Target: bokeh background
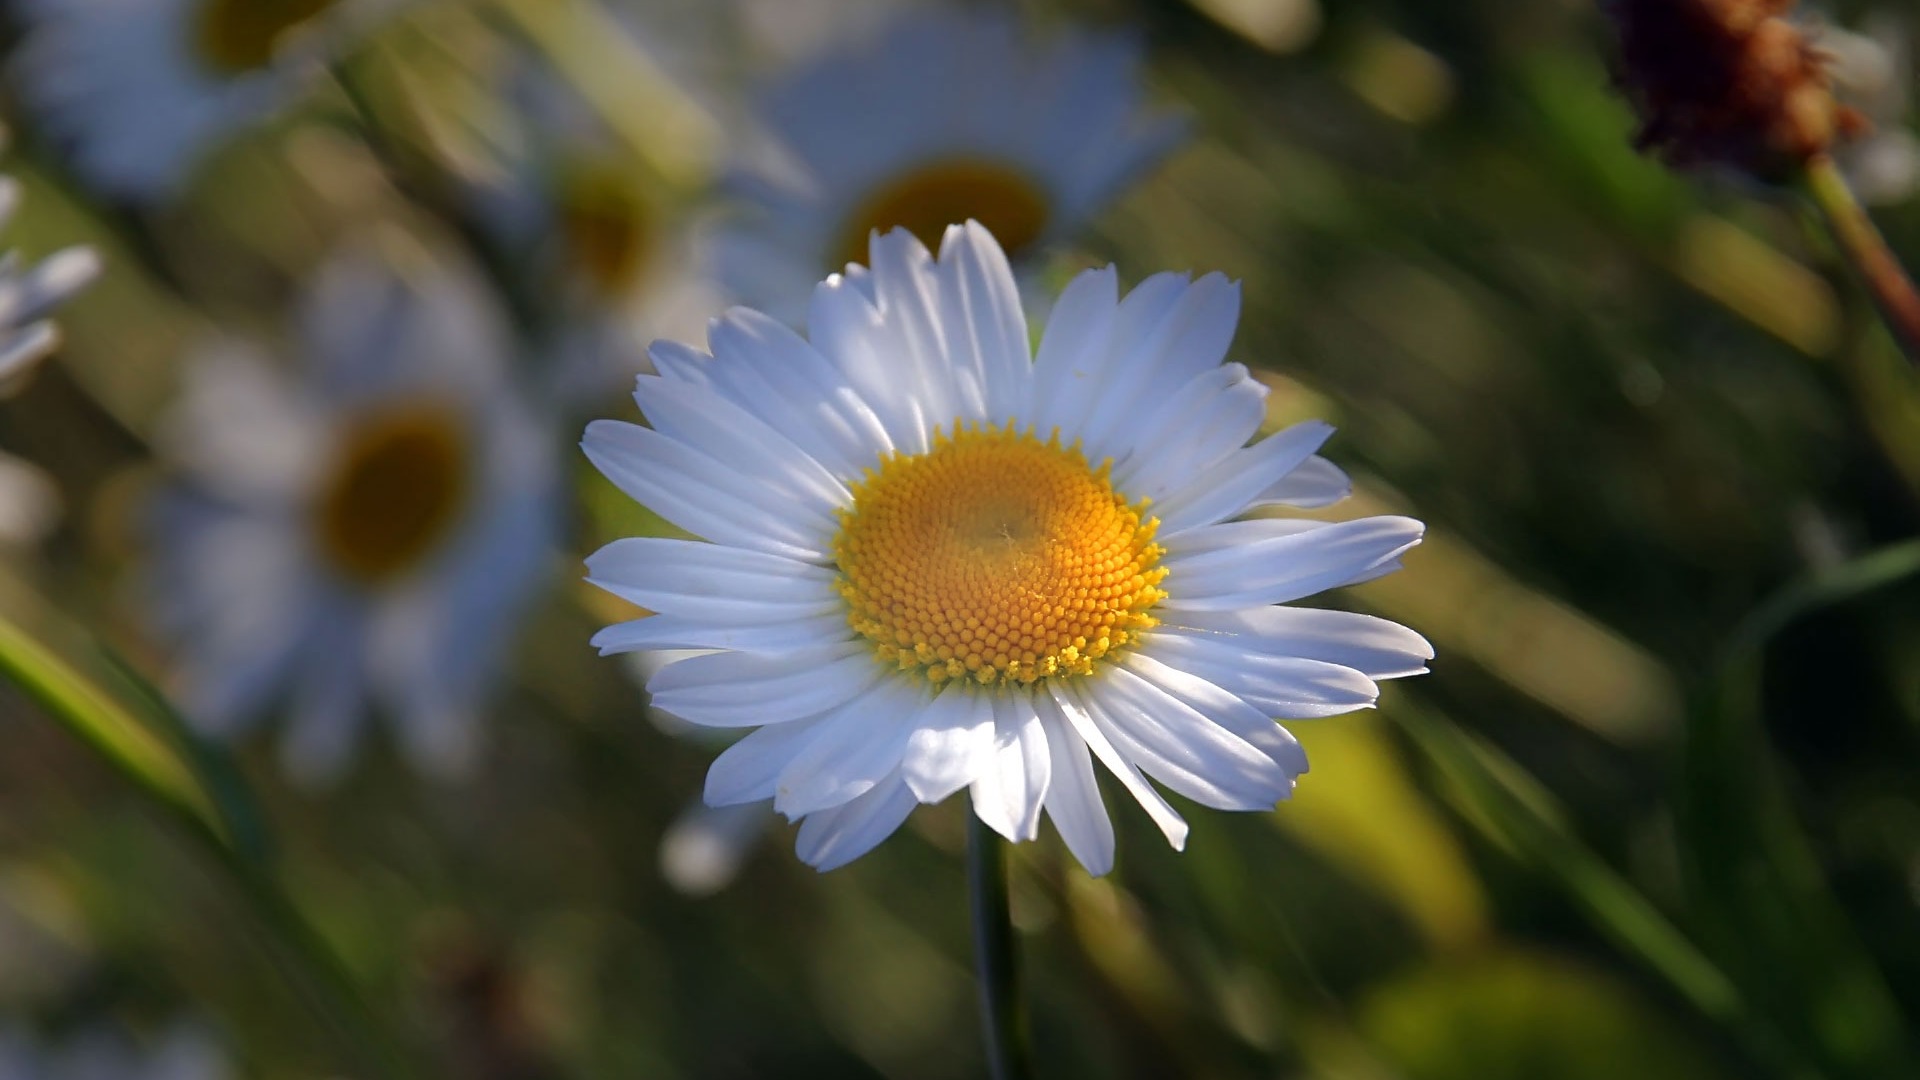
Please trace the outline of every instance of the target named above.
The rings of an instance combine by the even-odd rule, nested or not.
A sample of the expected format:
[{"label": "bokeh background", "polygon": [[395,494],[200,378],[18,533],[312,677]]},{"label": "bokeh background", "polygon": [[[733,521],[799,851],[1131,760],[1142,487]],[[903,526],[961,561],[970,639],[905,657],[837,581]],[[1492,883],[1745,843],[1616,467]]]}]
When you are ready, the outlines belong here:
[{"label": "bokeh background", "polygon": [[[1193,814],[1189,850],[1173,854],[1128,799],[1110,798],[1121,836],[1118,870],[1089,879],[1050,834],[1014,852],[1014,905],[1041,1076],[1408,1078],[1913,1077],[1920,1069],[1920,556],[1920,389],[1816,226],[1791,200],[1717,177],[1675,175],[1631,148],[1632,118],[1610,85],[1605,19],[1577,0],[1064,0],[1003,5],[1042,26],[1070,19],[1139,33],[1155,101],[1190,113],[1194,136],[1047,265],[1047,282],[1111,260],[1129,282],[1161,269],[1221,270],[1245,283],[1244,316],[1232,355],[1269,382],[1274,425],[1318,415],[1341,429],[1326,452],[1358,481],[1336,518],[1391,508],[1430,523],[1405,571],[1333,599],[1416,627],[1438,650],[1430,677],[1390,685],[1374,712],[1293,725],[1314,761],[1294,800],[1270,815]],[[85,241],[107,260],[101,282],[61,312],[66,348],[0,408],[0,448],[11,455],[0,607],[127,698],[157,753],[201,771],[267,839],[275,875],[421,1077],[969,1077],[983,1073],[962,882],[963,799],[922,811],[870,856],[823,877],[796,861],[783,823],[741,852],[737,874],[662,842],[697,797],[714,745],[662,730],[630,665],[586,647],[595,629],[627,614],[579,581],[582,556],[610,538],[658,529],[570,450],[586,418],[633,415],[619,392],[573,396],[553,427],[569,481],[563,547],[484,721],[485,751],[464,779],[423,778],[380,730],[331,785],[290,783],[268,739],[204,745],[165,723],[75,626],[166,686],[171,652],[140,611],[141,500],[159,479],[153,440],[197,343],[216,330],[283,342],[303,285],[345,236],[393,235],[492,282],[501,311],[526,307],[515,362],[549,366],[571,310],[540,312],[535,263],[474,233],[472,189],[550,126],[520,76],[584,94],[639,141],[662,231],[694,230],[724,202],[708,187],[753,116],[755,85],[903,7],[874,0],[506,0],[421,4],[382,28],[294,106],[221,142],[174,197],[140,206],[93,193],[10,89],[8,171],[27,191],[4,242],[33,256]],[[106,1028],[144,1045],[187,1023],[243,1078],[376,1076],[247,892],[177,815],[18,693],[0,693],[0,1007],[8,1027],[56,1045]],[[1864,35],[1849,70],[1889,135],[1902,130],[1914,28],[1895,3],[1846,3],[1821,14]],[[1920,211],[1896,167],[1882,167],[1871,193],[1895,249],[1920,258]],[[658,332],[697,337],[726,295],[696,288],[670,306]]]}]

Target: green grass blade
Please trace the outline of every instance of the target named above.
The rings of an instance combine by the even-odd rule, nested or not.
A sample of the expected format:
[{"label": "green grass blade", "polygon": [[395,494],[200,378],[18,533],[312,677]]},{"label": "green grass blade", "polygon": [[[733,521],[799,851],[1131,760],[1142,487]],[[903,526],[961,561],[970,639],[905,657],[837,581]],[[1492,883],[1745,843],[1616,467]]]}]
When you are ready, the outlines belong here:
[{"label": "green grass blade", "polygon": [[1402,700],[1386,711],[1437,772],[1445,798],[1477,831],[1519,860],[1548,874],[1603,935],[1651,969],[1703,1014],[1737,1035],[1752,1055],[1786,1075],[1802,1074],[1793,1053],[1751,1012],[1740,991],[1723,970],[1630,883],[1603,862],[1572,832],[1552,795],[1516,763],[1495,748],[1441,717]]}]

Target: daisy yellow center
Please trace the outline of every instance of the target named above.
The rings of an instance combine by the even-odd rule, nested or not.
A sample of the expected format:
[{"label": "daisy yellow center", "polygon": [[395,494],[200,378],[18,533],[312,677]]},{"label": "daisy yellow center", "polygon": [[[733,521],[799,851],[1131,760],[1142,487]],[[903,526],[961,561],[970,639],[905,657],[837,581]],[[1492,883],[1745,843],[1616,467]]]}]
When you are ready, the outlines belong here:
[{"label": "daisy yellow center", "polygon": [[350,427],[328,475],[324,477],[313,513],[317,545],[324,559],[343,576],[365,584],[383,583],[413,568],[444,541],[459,515],[468,495],[468,441],[459,421],[448,409],[428,405],[397,408],[367,416]]},{"label": "daisy yellow center", "polygon": [[834,546],[851,627],[872,642],[880,661],[939,683],[965,677],[983,685],[1085,675],[1156,622],[1150,611],[1163,597],[1163,549],[1152,541],[1158,522],[1113,489],[1107,464],[1092,468],[1077,447],[989,425],[935,437],[933,449],[921,454],[887,456],[855,486]]},{"label": "daisy yellow center", "polygon": [[992,160],[952,159],[925,165],[883,184],[857,205],[846,221],[835,249],[834,267],[867,261],[870,233],[905,227],[931,249],[936,251],[947,226],[975,219],[989,230],[1009,255],[1017,257],[1039,239],[1050,221],[1051,205],[1046,191],[1028,174]]},{"label": "daisy yellow center", "polygon": [[609,162],[576,166],[562,175],[557,223],[568,248],[590,282],[605,295],[616,295],[634,288],[647,273],[657,237],[658,217],[650,200],[634,184],[626,171]]},{"label": "daisy yellow center", "polygon": [[319,14],[337,0],[204,0],[198,10],[194,42],[199,56],[213,71],[226,75],[236,75],[268,67],[284,33]]}]

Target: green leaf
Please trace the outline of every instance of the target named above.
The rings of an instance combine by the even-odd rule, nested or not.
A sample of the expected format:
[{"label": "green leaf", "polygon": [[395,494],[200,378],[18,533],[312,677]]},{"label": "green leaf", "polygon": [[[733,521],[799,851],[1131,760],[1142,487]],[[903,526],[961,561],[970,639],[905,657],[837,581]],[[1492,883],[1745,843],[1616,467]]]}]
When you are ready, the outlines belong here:
[{"label": "green leaf", "polygon": [[[44,640],[72,636],[71,629],[57,625],[43,603],[10,581],[0,594],[0,673],[42,707],[48,715],[100,755],[126,779],[170,809],[224,837],[228,834],[213,798],[202,787],[195,772],[178,748],[139,720],[130,709]],[[30,633],[24,620],[31,620],[40,632]],[[78,647],[64,652],[84,654]]]}]

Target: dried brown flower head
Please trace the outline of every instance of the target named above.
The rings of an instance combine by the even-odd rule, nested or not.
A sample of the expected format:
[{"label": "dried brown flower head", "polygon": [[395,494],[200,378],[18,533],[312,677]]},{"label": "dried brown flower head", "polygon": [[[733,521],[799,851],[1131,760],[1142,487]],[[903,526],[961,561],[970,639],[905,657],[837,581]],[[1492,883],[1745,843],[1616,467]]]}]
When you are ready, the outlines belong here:
[{"label": "dried brown flower head", "polygon": [[1834,99],[1823,54],[1809,42],[1803,29],[1786,17],[1796,0],[1607,0],[1606,9],[1620,32],[1618,82],[1639,111],[1642,123],[1635,144],[1658,152],[1677,166],[1723,164],[1764,181],[1783,182],[1809,160],[1865,126],[1863,118]]}]

